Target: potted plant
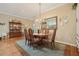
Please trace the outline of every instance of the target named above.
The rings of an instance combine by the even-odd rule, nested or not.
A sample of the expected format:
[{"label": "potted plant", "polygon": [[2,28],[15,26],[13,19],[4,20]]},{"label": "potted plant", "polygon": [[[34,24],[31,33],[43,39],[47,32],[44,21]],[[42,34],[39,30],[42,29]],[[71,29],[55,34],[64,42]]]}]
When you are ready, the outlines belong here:
[{"label": "potted plant", "polygon": [[77,7],[78,3],[74,3],[72,6],[73,9],[75,10]]}]

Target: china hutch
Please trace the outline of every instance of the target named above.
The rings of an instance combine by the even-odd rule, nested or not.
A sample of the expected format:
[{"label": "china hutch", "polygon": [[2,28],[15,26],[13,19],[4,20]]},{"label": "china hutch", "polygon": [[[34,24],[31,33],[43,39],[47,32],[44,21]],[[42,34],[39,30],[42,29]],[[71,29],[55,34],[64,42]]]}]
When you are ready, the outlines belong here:
[{"label": "china hutch", "polygon": [[9,23],[9,36],[10,38],[17,37],[21,37],[22,35],[22,30],[21,26],[22,28],[22,23],[20,22],[16,22],[12,21],[10,22]]}]

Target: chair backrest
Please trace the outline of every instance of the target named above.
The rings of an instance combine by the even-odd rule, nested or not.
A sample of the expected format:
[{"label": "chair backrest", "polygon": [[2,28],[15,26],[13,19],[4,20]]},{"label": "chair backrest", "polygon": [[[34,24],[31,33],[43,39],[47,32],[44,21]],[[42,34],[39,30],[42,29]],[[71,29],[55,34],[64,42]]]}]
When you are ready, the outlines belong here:
[{"label": "chair backrest", "polygon": [[42,28],[41,33],[48,34],[49,32],[49,30],[47,29],[43,29]]},{"label": "chair backrest", "polygon": [[49,34],[49,30],[47,29],[45,29],[45,34]]},{"label": "chair backrest", "polygon": [[24,29],[24,34],[26,40],[27,38],[27,29]]},{"label": "chair backrest", "polygon": [[54,42],[55,40],[56,33],[56,29],[52,30],[49,30],[49,33],[48,38],[50,42]]},{"label": "chair backrest", "polygon": [[24,29],[24,33],[25,37],[26,40],[30,40],[29,33],[27,29]]},{"label": "chair backrest", "polygon": [[52,42],[56,41],[55,40],[56,32],[57,29],[54,29],[54,32],[52,38]]},{"label": "chair backrest", "polygon": [[28,34],[30,38],[30,40],[33,40],[33,32],[31,28],[28,29]]}]

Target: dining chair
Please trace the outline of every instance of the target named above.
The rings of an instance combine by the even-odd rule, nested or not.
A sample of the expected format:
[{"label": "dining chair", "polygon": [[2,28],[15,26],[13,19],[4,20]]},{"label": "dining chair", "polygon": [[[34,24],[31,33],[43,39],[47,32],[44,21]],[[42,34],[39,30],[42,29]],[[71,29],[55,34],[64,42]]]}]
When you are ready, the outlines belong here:
[{"label": "dining chair", "polygon": [[27,39],[27,29],[25,27],[24,32],[25,42],[25,46],[28,40]]},{"label": "dining chair", "polygon": [[24,31],[25,41],[25,46],[27,42],[29,46],[30,40],[29,34],[27,29],[25,27]]},{"label": "dining chair", "polygon": [[49,30],[48,38],[47,39],[43,39],[43,41],[44,45],[51,46],[51,48],[54,47],[55,49],[55,39],[56,33],[56,29],[52,30]]},{"label": "dining chair", "polygon": [[[49,34],[49,30],[47,29],[45,29],[45,33],[43,34]],[[49,37],[47,36],[44,38],[47,39]]]},{"label": "dining chair", "polygon": [[45,34],[48,34],[49,32],[49,30],[47,29],[45,29]]},{"label": "dining chair", "polygon": [[31,28],[28,29],[30,40],[30,46],[33,46],[34,47],[38,45],[39,41],[39,39],[34,37],[33,34],[33,32]]},{"label": "dining chair", "polygon": [[[42,29],[41,28],[40,33],[46,34],[49,34],[49,30],[47,29]],[[49,37],[47,36],[46,36],[45,39]]]}]

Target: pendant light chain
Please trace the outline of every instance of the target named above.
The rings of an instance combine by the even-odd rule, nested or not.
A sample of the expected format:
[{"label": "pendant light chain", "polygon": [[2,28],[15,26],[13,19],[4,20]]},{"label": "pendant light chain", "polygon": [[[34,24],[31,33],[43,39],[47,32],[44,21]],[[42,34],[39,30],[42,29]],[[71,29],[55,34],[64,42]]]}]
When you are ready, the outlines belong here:
[{"label": "pendant light chain", "polygon": [[41,19],[41,3],[39,3],[39,16]]}]

